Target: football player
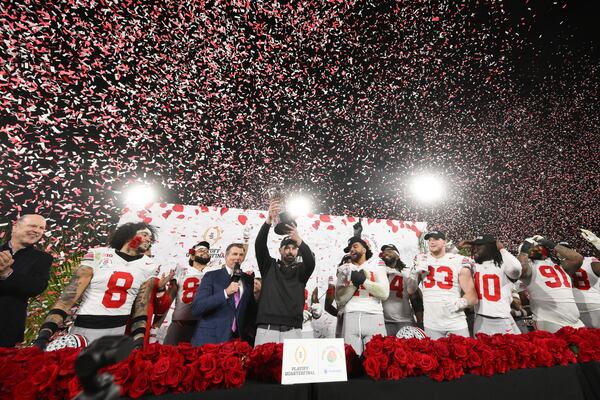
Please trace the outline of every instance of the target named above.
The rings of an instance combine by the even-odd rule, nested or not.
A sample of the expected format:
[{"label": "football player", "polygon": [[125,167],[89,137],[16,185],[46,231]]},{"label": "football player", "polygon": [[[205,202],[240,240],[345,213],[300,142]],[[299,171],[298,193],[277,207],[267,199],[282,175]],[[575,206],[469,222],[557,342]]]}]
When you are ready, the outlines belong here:
[{"label": "football player", "polygon": [[[521,246],[517,257],[522,266],[521,282],[525,285],[529,294],[530,304],[536,329],[548,331],[553,333],[565,326],[577,328],[584,326],[580,319],[579,311],[575,302],[572,286],[571,277],[582,265],[583,257],[575,251],[541,236],[535,236],[525,240]],[[562,259],[554,257],[553,253]]]},{"label": "football player", "polygon": [[130,324],[130,333],[137,347],[141,347],[144,342],[149,304],[156,282],[157,267],[145,253],[156,239],[156,232],[154,227],[143,222],[123,224],[116,229],[109,242],[110,247],[102,247],[91,249],[86,253],[71,279],[50,311],[41,327],[34,345],[44,349],[50,339],[63,323],[74,305],[81,300],[73,325],[70,330],[71,334],[83,335],[89,343],[103,336],[124,334],[128,323]]},{"label": "football player", "polygon": [[191,307],[194,296],[200,284],[202,278],[208,270],[207,266],[211,259],[209,252],[210,248],[210,244],[205,241],[201,241],[190,249],[189,254],[188,266],[184,266],[176,271],[175,280],[172,280],[168,291],[171,298],[176,291],[175,304],[175,308],[172,316],[172,320],[169,326],[163,344],[176,345],[181,342],[190,342],[195,330],[197,319],[191,313]]},{"label": "football player", "polygon": [[499,333],[504,334],[509,333],[516,334],[520,333],[511,315],[511,304],[513,300],[512,291],[514,287],[514,282],[519,279],[522,269],[520,262],[504,248],[504,246],[491,235],[482,235],[472,240],[459,242],[459,247],[463,248],[470,247],[472,257],[474,261],[474,280],[479,301],[475,308],[474,334],[483,333],[491,335]]},{"label": "football player", "polygon": [[446,236],[444,232],[438,231],[431,231],[426,234],[424,238],[427,242],[430,253],[418,255],[409,280],[408,293],[412,294],[416,292],[418,283],[421,284],[424,308],[423,322],[426,334],[433,340],[453,334],[469,337],[469,330],[464,309],[476,305],[478,301],[471,270],[471,261],[463,256],[446,252]]},{"label": "football player", "polygon": [[[580,318],[586,327],[596,328],[600,328],[600,260],[596,257],[584,257],[581,268],[576,271],[573,277],[573,290],[576,303],[580,313]],[[597,245],[600,249],[600,240],[595,234],[588,230],[582,229],[581,236],[595,247]],[[600,251],[595,249],[597,256],[600,256]]]},{"label": "football player", "polygon": [[372,257],[372,253],[367,243],[359,237],[353,236],[348,242],[348,246],[344,249],[344,253],[349,253],[351,262],[343,265],[338,268],[335,298],[339,309],[344,308],[343,335],[344,341],[352,346],[357,354],[361,355],[366,345],[374,335],[379,334],[385,336],[386,332],[384,323],[382,301],[388,298],[389,292],[389,284],[385,270],[376,263],[366,262]]},{"label": "football player", "polygon": [[387,336],[395,336],[400,329],[405,326],[412,326],[415,320],[413,311],[407,290],[407,286],[409,275],[409,270],[400,258],[399,252],[396,246],[392,244],[388,244],[381,247],[381,252],[379,256],[381,260],[379,265],[386,270],[389,283],[389,296],[382,304]]}]

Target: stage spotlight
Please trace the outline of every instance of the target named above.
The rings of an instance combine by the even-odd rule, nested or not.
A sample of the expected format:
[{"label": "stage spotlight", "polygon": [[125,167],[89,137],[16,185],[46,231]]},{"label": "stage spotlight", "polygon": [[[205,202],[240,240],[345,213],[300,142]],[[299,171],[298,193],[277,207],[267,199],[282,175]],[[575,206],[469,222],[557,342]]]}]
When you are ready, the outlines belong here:
[{"label": "stage spotlight", "polygon": [[136,185],[128,189],[125,193],[125,200],[126,204],[130,204],[141,205],[150,203],[154,201],[156,197],[155,191],[152,187],[140,184],[141,185]]},{"label": "stage spotlight", "polygon": [[308,214],[311,210],[311,202],[308,198],[301,196],[295,196],[291,198],[286,202],[286,210],[295,217],[302,216]]},{"label": "stage spotlight", "polygon": [[424,203],[434,203],[442,199],[445,193],[445,186],[443,181],[439,177],[432,175],[424,175],[413,178],[410,184],[410,190],[414,198],[418,201]]}]

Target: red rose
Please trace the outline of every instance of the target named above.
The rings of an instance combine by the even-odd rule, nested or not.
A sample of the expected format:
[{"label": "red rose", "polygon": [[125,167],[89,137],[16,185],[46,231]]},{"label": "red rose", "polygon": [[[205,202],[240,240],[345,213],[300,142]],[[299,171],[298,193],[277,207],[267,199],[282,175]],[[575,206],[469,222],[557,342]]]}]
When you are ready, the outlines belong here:
[{"label": "red rose", "polygon": [[209,343],[202,346],[200,348],[201,353],[204,354],[217,353],[220,349],[220,345],[216,344]]},{"label": "red rose", "polygon": [[137,375],[134,380],[129,390],[129,396],[133,398],[138,398],[145,394],[149,390],[150,386],[150,381],[148,373],[143,372]]},{"label": "red rose", "polygon": [[69,355],[65,355],[65,356],[59,359],[59,371],[60,369],[59,375],[64,376],[73,375],[75,372],[74,364],[80,352],[74,352]]},{"label": "red rose", "polygon": [[127,362],[122,362],[118,364],[117,368],[111,371],[114,377],[115,382],[120,385],[123,385],[132,376],[131,371],[131,367],[129,363]]},{"label": "red rose", "polygon": [[150,377],[153,382],[159,381],[164,384],[163,380],[163,376],[166,374],[170,367],[170,362],[169,358],[165,357],[161,357],[154,365]]},{"label": "red rose", "polygon": [[155,395],[161,395],[167,392],[168,391],[168,387],[158,380],[155,380],[151,379],[150,384],[151,388],[151,392]]},{"label": "red rose", "polygon": [[235,348],[235,352],[240,355],[245,355],[249,354],[252,350],[252,348],[248,342],[242,341],[235,341],[234,344]]},{"label": "red rose", "polygon": [[219,350],[219,354],[222,356],[232,355],[235,351],[235,345],[233,342],[229,341],[222,344],[220,349]]},{"label": "red rose", "polygon": [[224,376],[223,370],[217,368],[212,374],[212,378],[211,380],[214,385],[218,385],[223,382]]},{"label": "red rose", "polygon": [[420,356],[416,357],[415,357],[417,365],[424,373],[427,373],[437,368],[438,364],[437,360],[433,357],[427,354],[417,354]]},{"label": "red rose", "polygon": [[201,392],[205,391],[209,386],[210,382],[206,379],[205,379],[198,377],[194,380],[193,385],[194,391]]},{"label": "red rose", "polygon": [[407,363],[408,359],[408,355],[405,349],[403,348],[398,348],[394,350],[393,355],[393,359],[397,364],[401,366],[405,366]]},{"label": "red rose", "polygon": [[33,375],[32,379],[32,383],[39,387],[40,392],[45,390],[52,385],[53,385],[59,372],[59,367],[55,364],[50,364],[43,368]]},{"label": "red rose", "polygon": [[150,344],[146,346],[140,351],[142,359],[147,360],[154,362],[159,358],[161,345],[157,343],[153,343],[155,344]]},{"label": "red rose", "polygon": [[368,356],[379,354],[383,352],[383,344],[381,338],[375,338],[375,337],[367,343],[365,351],[366,354],[365,357]]},{"label": "red rose", "polygon": [[450,351],[451,349],[452,356],[454,359],[463,360],[467,359],[469,356],[469,352],[468,354],[467,348],[464,343],[457,341],[452,341],[449,345]]},{"label": "red rose", "polygon": [[376,380],[379,380],[381,372],[378,360],[374,357],[369,357],[364,359],[363,364],[365,370],[368,376]]},{"label": "red rose", "polygon": [[235,370],[227,371],[224,376],[225,384],[226,388],[236,388],[241,386],[245,381],[245,375],[244,371],[235,369],[237,370]]},{"label": "red rose", "polygon": [[223,369],[227,371],[230,370],[238,370],[242,368],[242,364],[240,359],[236,357],[232,356],[228,356],[223,362]]},{"label": "red rose", "polygon": [[404,377],[401,368],[395,365],[392,365],[387,368],[386,373],[386,378],[389,379],[394,380],[398,380]]},{"label": "red rose", "polygon": [[217,359],[214,354],[208,353],[210,354],[204,354],[199,357],[200,369],[203,375],[208,376],[212,375],[217,368]]},{"label": "red rose", "polygon": [[165,378],[165,384],[173,388],[177,387],[182,379],[184,374],[185,370],[183,366],[174,366],[168,370],[166,375]]},{"label": "red rose", "polygon": [[37,387],[32,384],[30,380],[24,380],[18,384],[14,389],[14,395],[16,400],[37,400]]},{"label": "red rose", "polygon": [[[80,383],[78,377],[74,377],[69,380],[67,387],[68,397],[72,399],[73,398],[83,390]],[[121,393],[122,396],[125,393]]]}]

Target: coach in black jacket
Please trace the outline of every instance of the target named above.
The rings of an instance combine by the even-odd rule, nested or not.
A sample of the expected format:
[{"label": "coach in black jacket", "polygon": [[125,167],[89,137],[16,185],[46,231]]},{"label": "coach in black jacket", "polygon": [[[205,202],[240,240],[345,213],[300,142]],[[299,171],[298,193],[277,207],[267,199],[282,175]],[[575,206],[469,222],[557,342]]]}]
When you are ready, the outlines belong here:
[{"label": "coach in black jacket", "polygon": [[45,231],[46,221],[42,216],[35,214],[27,214],[18,219],[13,226],[10,240],[0,247],[0,309],[3,313],[4,322],[3,327],[0,331],[0,347],[13,347],[18,343],[23,341],[28,299],[38,295],[44,291],[48,284],[50,270],[52,263],[52,256],[33,247],[41,238]]},{"label": "coach in black jacket", "polygon": [[[267,245],[268,233],[274,217],[280,212],[278,201],[273,200],[269,208],[269,215],[258,233],[255,244],[255,250],[262,281],[262,287],[258,305],[257,328],[255,346],[270,342],[280,343],[285,339],[300,338],[303,319],[303,313],[305,298],[305,286],[315,267],[315,258],[307,244],[301,239],[295,227],[288,225],[289,235],[282,240],[279,250],[282,260],[276,260],[271,257]],[[298,254],[302,257],[302,262],[297,262]]]}]

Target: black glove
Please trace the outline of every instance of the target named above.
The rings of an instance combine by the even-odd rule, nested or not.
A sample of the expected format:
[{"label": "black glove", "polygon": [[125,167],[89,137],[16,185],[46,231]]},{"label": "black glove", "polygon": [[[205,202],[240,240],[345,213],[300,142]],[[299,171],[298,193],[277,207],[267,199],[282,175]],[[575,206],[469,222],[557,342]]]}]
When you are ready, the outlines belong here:
[{"label": "black glove", "polygon": [[363,269],[359,271],[352,271],[351,274],[351,280],[354,286],[358,288],[358,287],[364,283],[366,279],[366,275]]},{"label": "black glove", "polygon": [[134,349],[140,349],[143,347],[144,343],[144,338],[143,336],[133,340],[133,343]]},{"label": "black glove", "polygon": [[550,250],[554,250],[557,244],[549,239],[543,238],[537,241],[540,245],[549,249]]},{"label": "black glove", "polygon": [[521,247],[520,252],[528,254],[529,250],[535,245],[530,240],[526,240],[522,243]]},{"label": "black glove", "polygon": [[38,337],[33,341],[32,345],[38,347],[40,350],[44,351],[46,348],[48,343],[51,336],[51,333],[46,330],[42,330],[38,335]]},{"label": "black glove", "polygon": [[359,221],[353,225],[353,236],[356,237],[360,238],[362,233],[363,228],[361,222]]}]

